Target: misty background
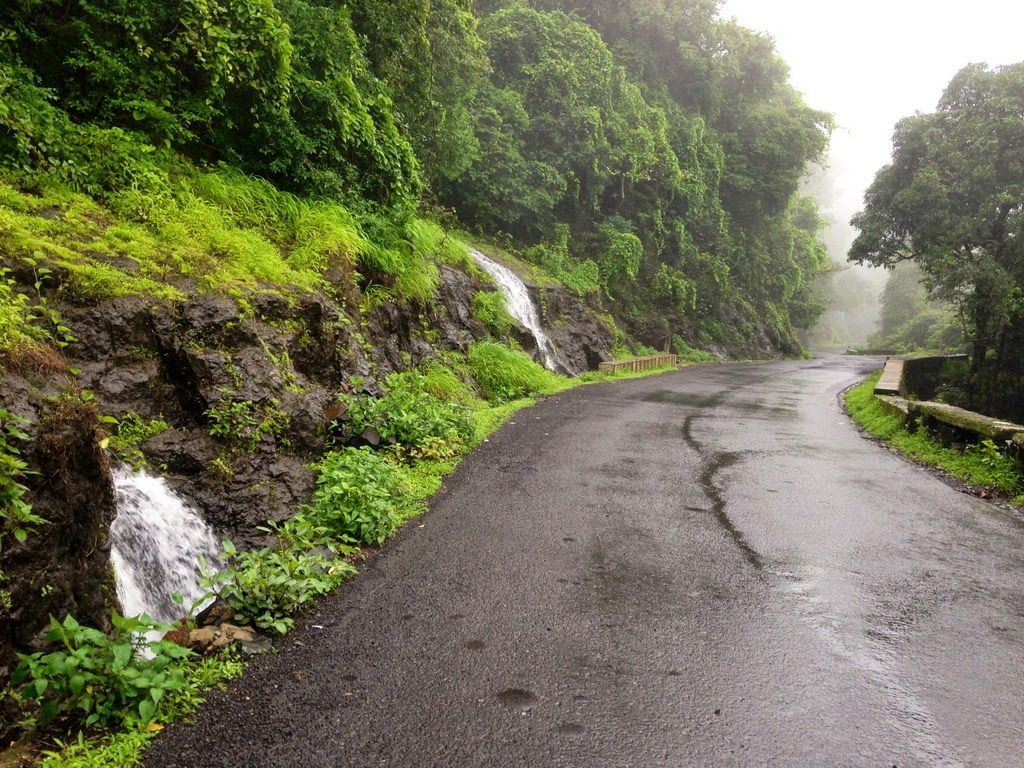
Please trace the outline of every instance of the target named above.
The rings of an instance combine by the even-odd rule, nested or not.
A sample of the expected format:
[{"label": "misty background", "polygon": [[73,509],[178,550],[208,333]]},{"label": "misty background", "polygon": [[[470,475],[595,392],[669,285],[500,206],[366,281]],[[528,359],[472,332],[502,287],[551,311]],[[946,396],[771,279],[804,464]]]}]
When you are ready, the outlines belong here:
[{"label": "misty background", "polygon": [[880,311],[880,297],[888,277],[887,271],[846,264],[846,255],[856,234],[848,220],[863,207],[863,195],[878,169],[890,161],[892,130],[899,119],[917,112],[932,112],[949,80],[967,63],[1010,64],[1024,59],[1024,5],[997,0],[965,2],[936,2],[932,0],[860,0],[854,4],[811,0],[725,0],[721,15],[772,37],[791,70],[791,80],[812,107],[832,112],[837,124],[825,164],[808,175],[804,189],[816,198],[829,227],[822,235],[833,260],[849,268],[837,273],[823,290],[830,307],[807,342],[816,346],[862,345],[877,327]]}]

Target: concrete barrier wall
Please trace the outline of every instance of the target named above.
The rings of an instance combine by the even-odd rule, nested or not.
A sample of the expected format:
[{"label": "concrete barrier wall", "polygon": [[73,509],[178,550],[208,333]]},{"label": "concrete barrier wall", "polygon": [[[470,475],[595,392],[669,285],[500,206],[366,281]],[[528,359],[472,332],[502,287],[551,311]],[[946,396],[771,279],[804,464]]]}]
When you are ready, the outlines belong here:
[{"label": "concrete barrier wall", "polygon": [[965,354],[936,357],[903,359],[894,357],[888,358],[874,392],[883,406],[900,416],[909,429],[919,425],[947,440],[974,442],[989,439],[1015,456],[1024,464],[1024,426],[946,404],[921,398],[934,396],[950,366],[965,364]]}]

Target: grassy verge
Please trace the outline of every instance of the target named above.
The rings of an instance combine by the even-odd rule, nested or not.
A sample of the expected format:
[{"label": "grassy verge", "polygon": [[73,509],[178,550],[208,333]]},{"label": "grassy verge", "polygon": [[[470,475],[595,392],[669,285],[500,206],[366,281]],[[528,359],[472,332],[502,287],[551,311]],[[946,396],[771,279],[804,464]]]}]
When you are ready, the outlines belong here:
[{"label": "grassy verge", "polygon": [[924,429],[908,430],[898,415],[885,408],[874,394],[874,388],[881,373],[872,376],[848,391],[845,398],[847,412],[855,422],[870,434],[884,440],[903,453],[924,464],[936,467],[956,478],[972,485],[981,487],[1010,500],[1017,506],[1024,505],[1024,476],[1013,458],[1004,454],[989,440],[963,450],[947,446]]}]

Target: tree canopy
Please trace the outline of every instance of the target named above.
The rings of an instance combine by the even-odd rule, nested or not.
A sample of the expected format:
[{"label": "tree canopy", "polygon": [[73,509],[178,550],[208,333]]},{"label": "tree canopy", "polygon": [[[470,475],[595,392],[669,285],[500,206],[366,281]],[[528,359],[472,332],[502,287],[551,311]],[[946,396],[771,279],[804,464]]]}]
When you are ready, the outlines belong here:
[{"label": "tree canopy", "polygon": [[983,65],[971,65],[958,72],[945,91],[936,112],[905,118],[896,126],[892,162],[879,171],[866,196],[865,208],[852,222],[861,231],[851,250],[850,259],[888,267],[910,259],[920,267],[932,296],[954,305],[961,314],[970,348],[972,377],[968,385],[973,406],[985,409],[1007,408],[1024,415],[1024,290],[1024,115],[1024,64],[991,69]]}]

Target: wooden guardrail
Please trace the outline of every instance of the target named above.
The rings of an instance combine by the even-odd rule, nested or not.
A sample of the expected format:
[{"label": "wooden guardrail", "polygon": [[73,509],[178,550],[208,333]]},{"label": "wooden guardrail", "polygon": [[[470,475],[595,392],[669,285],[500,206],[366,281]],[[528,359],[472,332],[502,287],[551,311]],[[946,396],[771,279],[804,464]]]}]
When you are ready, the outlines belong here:
[{"label": "wooden guardrail", "polygon": [[674,366],[678,364],[678,356],[674,354],[662,354],[656,355],[609,361],[599,363],[598,371],[602,373],[615,373],[621,371],[637,372],[651,370],[670,365]]}]

